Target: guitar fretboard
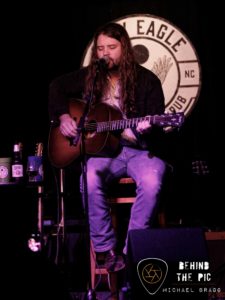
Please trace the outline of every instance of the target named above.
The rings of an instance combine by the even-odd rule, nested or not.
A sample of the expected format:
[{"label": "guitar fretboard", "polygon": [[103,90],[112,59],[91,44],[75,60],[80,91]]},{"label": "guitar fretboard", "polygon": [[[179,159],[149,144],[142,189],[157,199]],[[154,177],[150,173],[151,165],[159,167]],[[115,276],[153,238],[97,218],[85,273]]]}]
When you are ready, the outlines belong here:
[{"label": "guitar fretboard", "polygon": [[108,131],[112,131],[124,129],[128,128],[132,128],[137,126],[139,122],[144,121],[148,121],[150,125],[151,124],[155,124],[159,126],[174,126],[178,127],[182,125],[184,117],[183,113],[179,113],[175,114],[169,114],[159,115],[140,117],[128,119],[124,119],[109,121],[99,122],[91,121],[90,123],[86,123],[84,128],[88,131],[94,131],[98,133]]},{"label": "guitar fretboard", "polygon": [[131,128],[136,127],[139,122],[145,120],[151,123],[151,116],[145,116],[147,117],[142,117],[129,119],[115,120],[114,121],[102,122],[97,123],[97,127],[96,130],[99,134],[99,132],[109,131],[122,130],[120,129]]}]

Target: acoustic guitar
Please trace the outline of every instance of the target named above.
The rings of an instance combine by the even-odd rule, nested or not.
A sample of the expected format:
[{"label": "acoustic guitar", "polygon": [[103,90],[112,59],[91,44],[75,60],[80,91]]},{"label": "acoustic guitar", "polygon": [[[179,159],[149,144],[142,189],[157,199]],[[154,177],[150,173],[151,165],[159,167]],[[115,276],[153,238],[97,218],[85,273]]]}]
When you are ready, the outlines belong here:
[{"label": "acoustic guitar", "polygon": [[[139,122],[146,120],[151,124],[159,126],[163,126],[180,127],[184,121],[184,114],[182,113],[166,114],[141,117],[128,119],[123,119],[120,111],[104,103],[98,103],[89,113],[87,119],[83,126],[85,149],[85,153],[94,156],[100,156],[105,153],[112,154],[117,151],[120,143],[120,134],[123,129],[136,127]],[[62,168],[67,166],[80,156],[81,152],[81,139],[74,141],[74,139],[68,138],[62,135],[58,125],[50,127],[48,143],[48,153],[51,164],[56,167]],[[71,100],[69,106],[70,114],[76,121],[78,125],[78,131],[79,129],[79,123],[83,115],[85,107],[85,102],[81,100]]]}]

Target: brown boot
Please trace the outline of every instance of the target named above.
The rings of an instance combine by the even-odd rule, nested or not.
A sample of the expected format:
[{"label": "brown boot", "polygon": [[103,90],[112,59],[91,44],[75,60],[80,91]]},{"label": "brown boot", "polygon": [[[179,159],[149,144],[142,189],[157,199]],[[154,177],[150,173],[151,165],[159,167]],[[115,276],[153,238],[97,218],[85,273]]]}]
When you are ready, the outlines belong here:
[{"label": "brown boot", "polygon": [[117,254],[116,253],[114,250],[111,250],[107,252],[105,259],[105,266],[108,272],[116,272],[121,270],[125,268],[125,264],[124,260],[122,256]]}]

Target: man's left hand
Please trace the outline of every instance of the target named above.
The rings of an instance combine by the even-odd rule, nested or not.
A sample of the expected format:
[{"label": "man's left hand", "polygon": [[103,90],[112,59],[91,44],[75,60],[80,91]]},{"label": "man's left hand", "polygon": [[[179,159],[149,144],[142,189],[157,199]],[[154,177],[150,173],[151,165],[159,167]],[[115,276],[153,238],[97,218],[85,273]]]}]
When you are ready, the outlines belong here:
[{"label": "man's left hand", "polygon": [[146,119],[145,121],[143,121],[139,122],[136,129],[138,133],[142,134],[150,131],[150,130],[152,126]]}]

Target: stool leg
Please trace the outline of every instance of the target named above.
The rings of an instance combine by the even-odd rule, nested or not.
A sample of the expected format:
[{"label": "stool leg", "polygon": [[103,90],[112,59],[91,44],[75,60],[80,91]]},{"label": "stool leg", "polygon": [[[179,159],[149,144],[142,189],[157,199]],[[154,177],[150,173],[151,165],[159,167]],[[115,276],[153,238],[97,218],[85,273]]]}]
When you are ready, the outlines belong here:
[{"label": "stool leg", "polygon": [[40,246],[42,250],[43,238],[43,186],[38,186],[38,224],[37,224],[39,235],[40,233],[40,244],[41,242]]},{"label": "stool leg", "polygon": [[111,292],[111,296],[110,299],[113,300],[119,300],[118,282],[118,274],[116,273],[110,273],[108,274],[109,280],[109,285],[110,285],[109,287]]},{"label": "stool leg", "polygon": [[60,210],[61,218],[59,226],[62,228],[62,242],[64,242],[65,236],[65,219],[64,202],[64,191],[65,177],[65,173],[64,169],[60,169],[60,204],[61,212]]},{"label": "stool leg", "polygon": [[38,186],[38,230],[40,234],[42,234],[43,228],[43,205],[42,201],[43,193],[43,188],[42,186]]},{"label": "stool leg", "polygon": [[161,228],[165,228],[166,226],[166,220],[165,213],[166,212],[162,211],[158,213],[158,221]]},{"label": "stool leg", "polygon": [[94,250],[92,241],[90,241],[90,259],[91,271],[90,269],[91,275],[91,288],[94,289],[95,287],[95,283],[96,267],[96,255]]}]

